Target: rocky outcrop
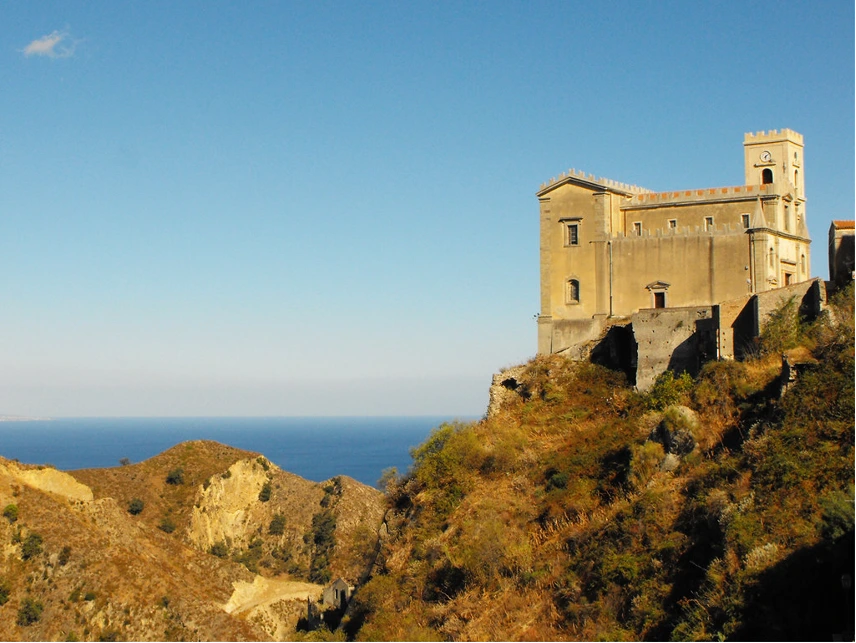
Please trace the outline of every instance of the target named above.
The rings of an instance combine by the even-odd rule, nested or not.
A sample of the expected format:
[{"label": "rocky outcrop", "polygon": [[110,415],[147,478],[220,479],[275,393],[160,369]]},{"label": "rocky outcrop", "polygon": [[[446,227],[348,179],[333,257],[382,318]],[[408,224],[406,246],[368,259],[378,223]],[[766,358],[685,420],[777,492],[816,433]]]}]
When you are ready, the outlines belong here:
[{"label": "rocky outcrop", "polygon": [[57,470],[51,467],[22,467],[11,461],[0,463],[0,475],[6,475],[38,490],[56,494],[72,500],[89,501],[93,500],[93,494],[90,488],[74,479],[71,475]]},{"label": "rocky outcrop", "polygon": [[269,484],[272,471],[280,471],[277,467],[260,458],[236,461],[225,473],[211,477],[207,488],[201,488],[195,505],[192,511],[187,535],[190,542],[203,551],[207,551],[216,543],[223,541],[245,546],[259,525],[266,525],[270,521],[268,508],[258,498],[265,484]]}]

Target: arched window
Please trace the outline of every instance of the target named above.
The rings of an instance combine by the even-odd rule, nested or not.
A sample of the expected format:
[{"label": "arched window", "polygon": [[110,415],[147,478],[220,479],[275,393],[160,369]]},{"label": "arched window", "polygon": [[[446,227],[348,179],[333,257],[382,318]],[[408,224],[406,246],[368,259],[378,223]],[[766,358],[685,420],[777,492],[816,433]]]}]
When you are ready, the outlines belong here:
[{"label": "arched window", "polygon": [[773,184],[773,173],[770,168],[766,168],[762,170],[762,184]]},{"label": "arched window", "polygon": [[578,304],[580,301],[580,285],[578,279],[569,279],[566,283],[566,304]]}]

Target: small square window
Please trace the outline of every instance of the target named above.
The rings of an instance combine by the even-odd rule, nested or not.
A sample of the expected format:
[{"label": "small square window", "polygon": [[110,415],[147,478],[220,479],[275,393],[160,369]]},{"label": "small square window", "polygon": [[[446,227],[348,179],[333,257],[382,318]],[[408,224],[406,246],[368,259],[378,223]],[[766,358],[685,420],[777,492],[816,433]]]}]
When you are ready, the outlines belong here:
[{"label": "small square window", "polygon": [[668,228],[671,230],[676,230],[677,226],[677,220],[675,219],[672,219],[668,220]]},{"label": "small square window", "polygon": [[704,227],[705,231],[712,231],[714,228],[714,218],[712,217],[705,217],[704,223]]},{"label": "small square window", "polygon": [[633,234],[636,236],[642,236],[642,223],[640,222],[634,222],[633,225]]},{"label": "small square window", "polygon": [[749,229],[750,225],[750,215],[747,213],[743,213],[745,214],[741,214],[741,219],[742,225],[744,229]]}]

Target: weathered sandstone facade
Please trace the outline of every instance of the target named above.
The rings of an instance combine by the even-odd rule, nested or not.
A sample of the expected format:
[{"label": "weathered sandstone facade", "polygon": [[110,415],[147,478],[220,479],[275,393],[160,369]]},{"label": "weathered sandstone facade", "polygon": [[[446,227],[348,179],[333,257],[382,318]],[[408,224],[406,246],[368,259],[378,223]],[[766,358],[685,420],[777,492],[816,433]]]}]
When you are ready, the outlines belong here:
[{"label": "weathered sandstone facade", "polygon": [[538,320],[538,354],[550,354],[574,349],[601,336],[610,319],[627,317],[648,309],[704,307],[807,281],[810,276],[810,240],[806,225],[803,137],[789,128],[744,135],[744,186],[699,189],[661,193],[573,171],[543,185],[537,194],[540,204],[541,311]]}]

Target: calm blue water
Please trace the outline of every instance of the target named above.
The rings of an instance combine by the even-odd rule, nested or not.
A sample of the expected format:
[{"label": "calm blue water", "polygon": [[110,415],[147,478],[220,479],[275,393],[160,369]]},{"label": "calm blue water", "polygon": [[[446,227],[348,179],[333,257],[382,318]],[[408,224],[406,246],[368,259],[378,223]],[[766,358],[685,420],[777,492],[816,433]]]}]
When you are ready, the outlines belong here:
[{"label": "calm blue water", "polygon": [[0,456],[35,464],[51,464],[61,470],[118,466],[119,459],[126,457],[135,462],[147,459],[180,442],[197,439],[213,440],[235,447],[261,453],[281,468],[313,481],[322,481],[342,473],[370,485],[375,485],[384,468],[395,466],[401,472],[406,471],[411,462],[408,449],[421,443],[431,431],[450,417],[279,417],[275,418],[69,418],[46,421],[0,422]]}]

